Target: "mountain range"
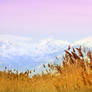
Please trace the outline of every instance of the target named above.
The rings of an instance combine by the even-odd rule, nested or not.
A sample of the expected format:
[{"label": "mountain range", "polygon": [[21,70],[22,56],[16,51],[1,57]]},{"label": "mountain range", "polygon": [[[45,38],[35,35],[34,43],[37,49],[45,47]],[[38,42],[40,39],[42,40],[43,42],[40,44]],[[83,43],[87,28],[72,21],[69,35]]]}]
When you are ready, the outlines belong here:
[{"label": "mountain range", "polygon": [[56,61],[56,56],[61,57],[62,57],[63,53],[64,53],[64,49],[65,49],[69,46],[67,45],[76,46],[80,46],[80,45],[88,48],[92,48],[92,37],[89,37],[82,40],[76,41],[72,43],[70,43],[66,41],[51,39],[47,39],[35,41],[32,38],[28,37],[23,37],[11,35],[0,35],[0,69],[2,69],[6,66],[8,66],[9,69],[13,69],[13,68],[17,69],[21,71],[23,71],[27,69],[31,69],[36,68],[42,65],[42,64],[51,63],[52,63]]}]

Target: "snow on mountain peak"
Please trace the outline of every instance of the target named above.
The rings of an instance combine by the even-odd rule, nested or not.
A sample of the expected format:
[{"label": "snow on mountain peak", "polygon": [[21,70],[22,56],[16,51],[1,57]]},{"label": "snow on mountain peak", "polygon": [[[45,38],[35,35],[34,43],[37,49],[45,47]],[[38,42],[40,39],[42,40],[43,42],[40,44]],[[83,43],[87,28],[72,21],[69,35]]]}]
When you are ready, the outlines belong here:
[{"label": "snow on mountain peak", "polygon": [[63,46],[63,44],[66,45],[64,44],[69,45],[69,42],[60,40],[49,39],[45,39],[40,41],[41,43],[41,45],[48,44],[54,45],[53,44],[58,46],[62,44]]},{"label": "snow on mountain peak", "polygon": [[76,41],[71,45],[74,46],[82,46],[90,48],[92,48],[92,36],[90,36],[88,37],[83,39],[83,40]]},{"label": "snow on mountain peak", "polygon": [[[0,55],[4,57],[17,56],[15,55],[21,56],[25,55],[35,57],[40,56],[44,56],[48,54],[58,53],[59,52],[63,50],[69,46],[67,45],[70,45],[70,43],[66,41],[51,39],[47,39],[39,40],[35,42],[31,39],[33,38],[27,37],[23,37],[11,35],[0,35]],[[71,45],[74,46],[78,46],[82,45],[80,46],[90,47],[88,48],[92,47],[92,38],[91,36],[82,40],[76,41],[72,44]]]},{"label": "snow on mountain peak", "polygon": [[23,37],[8,35],[0,35],[0,51],[1,49],[0,54],[1,56],[5,57],[9,56],[7,57],[19,55],[20,56],[24,55],[33,56],[37,56],[42,55],[42,56],[46,54],[58,52],[57,51],[61,49],[59,48],[63,48],[66,47],[69,43],[64,41],[51,39],[40,40],[36,42],[35,42],[29,37]]}]

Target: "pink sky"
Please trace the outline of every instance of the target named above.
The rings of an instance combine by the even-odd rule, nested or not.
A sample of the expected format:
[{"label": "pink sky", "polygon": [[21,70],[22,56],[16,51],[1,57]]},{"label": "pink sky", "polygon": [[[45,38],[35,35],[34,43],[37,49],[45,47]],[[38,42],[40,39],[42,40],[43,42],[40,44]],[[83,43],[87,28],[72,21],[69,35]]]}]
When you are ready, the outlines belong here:
[{"label": "pink sky", "polygon": [[69,41],[79,39],[92,35],[92,0],[0,0],[0,34],[12,34],[25,36],[29,36],[34,38],[35,39],[40,39],[50,37],[55,37],[56,39],[71,40]]}]

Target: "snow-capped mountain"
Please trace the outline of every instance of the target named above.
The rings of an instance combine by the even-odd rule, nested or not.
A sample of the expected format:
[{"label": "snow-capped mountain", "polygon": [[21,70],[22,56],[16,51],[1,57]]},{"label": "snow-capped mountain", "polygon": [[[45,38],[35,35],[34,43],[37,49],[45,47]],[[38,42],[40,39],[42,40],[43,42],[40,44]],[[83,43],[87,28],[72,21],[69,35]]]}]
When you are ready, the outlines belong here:
[{"label": "snow-capped mountain", "polygon": [[20,70],[20,71],[23,70],[29,69],[36,68],[41,66],[41,64],[45,64],[49,62],[50,63],[54,62],[56,60],[56,56],[60,56],[62,57],[63,52],[64,54],[64,49],[68,47],[68,45],[70,45],[74,47],[79,46],[80,46],[80,45],[88,48],[92,48],[92,37],[89,37],[82,40],[76,41],[75,42],[70,44],[70,43],[65,41],[52,39],[47,39],[35,41],[32,38],[28,37],[13,36],[9,35],[0,35],[0,64],[1,68],[6,67],[4,66],[8,66],[8,68],[13,69],[11,68],[16,68]]},{"label": "snow-capped mountain", "polygon": [[21,37],[17,36],[5,35],[0,35],[0,62],[1,66],[7,66],[8,64],[8,67],[13,68],[11,67],[16,68],[22,68],[23,66],[23,69],[30,68],[30,69],[34,67],[34,68],[39,65],[45,63],[47,63],[50,59],[54,59],[57,55],[61,54],[64,50],[64,48],[66,48],[69,44],[68,42],[59,40],[49,39],[40,40],[35,42],[29,37]]},{"label": "snow-capped mountain", "polygon": [[92,36],[88,37],[78,41],[76,41],[71,45],[74,46],[81,46],[89,48],[92,48]]}]

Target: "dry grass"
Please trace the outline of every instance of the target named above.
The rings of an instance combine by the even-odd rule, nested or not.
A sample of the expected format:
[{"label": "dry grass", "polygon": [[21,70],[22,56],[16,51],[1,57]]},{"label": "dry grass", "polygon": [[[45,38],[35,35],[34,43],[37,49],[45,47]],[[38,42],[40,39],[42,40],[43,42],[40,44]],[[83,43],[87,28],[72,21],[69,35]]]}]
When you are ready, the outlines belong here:
[{"label": "dry grass", "polygon": [[[28,70],[24,73],[17,73],[19,72],[15,70],[14,69],[15,73],[10,70],[7,71],[7,67],[5,67],[5,70],[0,72],[0,92],[92,92],[92,55],[91,51],[89,51],[87,52],[85,48],[72,48],[72,50],[69,46],[67,51],[66,49],[65,52],[65,56],[63,56],[63,63],[62,65],[52,64],[54,65],[48,64],[49,69],[50,67],[50,71],[48,70],[45,71],[47,72],[45,75],[43,71],[42,74],[43,75],[35,75],[31,78],[28,76],[30,76],[32,72],[35,72],[35,69],[34,71],[30,71]],[[44,68],[47,68],[45,67],[47,66],[43,65]],[[56,71],[53,73],[51,72]],[[84,57],[87,56],[87,58]],[[77,53],[79,54],[76,54]]]}]

